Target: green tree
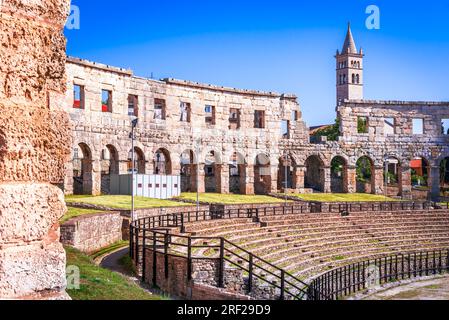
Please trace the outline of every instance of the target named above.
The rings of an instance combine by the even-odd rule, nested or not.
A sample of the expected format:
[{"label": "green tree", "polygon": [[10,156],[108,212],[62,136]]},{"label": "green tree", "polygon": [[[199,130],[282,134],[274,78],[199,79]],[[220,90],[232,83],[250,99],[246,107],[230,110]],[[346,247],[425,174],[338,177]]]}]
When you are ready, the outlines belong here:
[{"label": "green tree", "polygon": [[313,136],[315,137],[319,137],[323,136],[327,137],[327,140],[330,141],[337,141],[337,140],[340,135],[340,123],[339,119],[336,119],[334,124],[333,125],[317,131]]},{"label": "green tree", "polygon": [[358,160],[356,166],[357,180],[361,182],[365,182],[370,181],[372,176],[371,167],[371,163],[369,159],[365,157],[362,157],[362,158]]}]

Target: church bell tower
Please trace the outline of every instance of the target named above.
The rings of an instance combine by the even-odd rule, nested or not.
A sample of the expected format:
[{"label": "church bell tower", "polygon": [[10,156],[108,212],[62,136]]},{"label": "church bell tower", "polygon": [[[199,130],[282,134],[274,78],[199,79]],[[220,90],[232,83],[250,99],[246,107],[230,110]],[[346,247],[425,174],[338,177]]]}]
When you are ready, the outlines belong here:
[{"label": "church bell tower", "polygon": [[337,94],[337,106],[341,104],[344,100],[363,100],[363,59],[364,57],[363,50],[358,51],[351,30],[350,24],[349,23],[346,38],[341,53],[337,50],[336,58]]}]

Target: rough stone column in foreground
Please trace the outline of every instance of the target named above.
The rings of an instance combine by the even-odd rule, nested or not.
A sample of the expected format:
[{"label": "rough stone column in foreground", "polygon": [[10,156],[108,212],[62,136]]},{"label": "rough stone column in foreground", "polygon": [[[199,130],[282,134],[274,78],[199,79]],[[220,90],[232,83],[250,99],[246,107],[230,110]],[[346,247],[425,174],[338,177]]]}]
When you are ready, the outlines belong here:
[{"label": "rough stone column in foreground", "polygon": [[65,88],[65,39],[62,33],[63,27],[69,8],[69,0],[2,0],[0,4],[0,161],[0,298],[9,299],[60,299],[67,298],[65,291],[65,253],[59,241],[59,218],[64,215],[66,209],[62,190],[52,184],[63,184],[64,178],[64,164],[70,157],[71,137],[68,116],[62,111]]}]

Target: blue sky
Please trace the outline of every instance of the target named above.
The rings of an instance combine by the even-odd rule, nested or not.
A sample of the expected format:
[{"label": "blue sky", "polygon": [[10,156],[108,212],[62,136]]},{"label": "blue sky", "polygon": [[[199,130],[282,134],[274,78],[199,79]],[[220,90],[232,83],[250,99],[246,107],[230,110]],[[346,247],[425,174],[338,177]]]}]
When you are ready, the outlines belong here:
[{"label": "blue sky", "polygon": [[[135,75],[158,78],[171,77],[233,87],[293,93],[298,96],[305,119],[310,126],[333,122],[335,116],[335,52],[343,46],[347,22],[351,21],[356,44],[365,50],[365,99],[449,101],[449,1],[362,0],[328,1],[266,1],[158,0],[136,1],[72,0],[81,10],[81,30],[66,30],[68,54],[112,65],[134,69]],[[381,30],[368,30],[365,25],[367,5],[375,4],[380,8]]]}]

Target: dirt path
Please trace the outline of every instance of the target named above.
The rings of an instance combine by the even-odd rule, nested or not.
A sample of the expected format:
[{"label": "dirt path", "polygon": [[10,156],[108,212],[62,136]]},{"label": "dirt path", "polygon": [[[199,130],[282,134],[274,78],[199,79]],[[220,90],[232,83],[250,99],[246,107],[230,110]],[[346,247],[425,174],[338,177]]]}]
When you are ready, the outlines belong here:
[{"label": "dirt path", "polygon": [[100,266],[106,269],[120,273],[129,276],[129,274],[125,268],[119,263],[120,259],[129,253],[129,248],[127,247],[122,249],[121,249],[107,256],[101,261]]}]

